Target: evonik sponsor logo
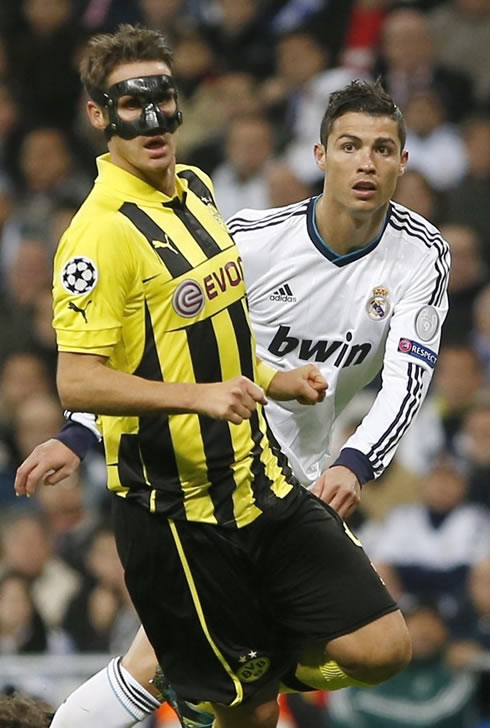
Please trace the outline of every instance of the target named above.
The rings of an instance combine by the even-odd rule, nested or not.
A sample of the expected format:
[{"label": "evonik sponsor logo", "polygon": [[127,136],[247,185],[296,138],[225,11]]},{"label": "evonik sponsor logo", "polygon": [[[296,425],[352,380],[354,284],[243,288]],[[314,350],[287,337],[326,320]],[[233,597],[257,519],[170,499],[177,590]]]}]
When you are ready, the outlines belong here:
[{"label": "evonik sponsor logo", "polygon": [[230,288],[243,284],[244,276],[241,258],[239,256],[236,261],[232,260],[227,262],[202,278],[202,283],[194,279],[186,279],[178,285],[174,293],[172,301],[174,309],[179,315],[185,318],[193,318],[203,310],[206,300],[211,300],[226,292]]},{"label": "evonik sponsor logo", "polygon": [[229,261],[214,271],[203,278],[204,288],[208,299],[216,298],[220,293],[224,293],[229,287],[234,287],[241,284],[244,279],[244,275],[241,257],[238,257],[236,261]]}]

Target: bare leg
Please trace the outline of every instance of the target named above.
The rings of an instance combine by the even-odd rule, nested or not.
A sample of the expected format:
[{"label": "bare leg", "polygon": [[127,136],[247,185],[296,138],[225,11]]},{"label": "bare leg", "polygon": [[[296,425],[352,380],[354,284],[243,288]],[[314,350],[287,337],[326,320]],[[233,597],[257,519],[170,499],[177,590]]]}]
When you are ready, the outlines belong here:
[{"label": "bare leg", "polygon": [[411,661],[411,641],[406,624],[401,612],[397,610],[386,615],[351,633],[330,641],[327,646],[327,651],[330,658],[338,662],[347,673],[358,680],[367,684],[374,685],[389,679],[401,670]]},{"label": "bare leg", "polygon": [[327,645],[321,645],[308,649],[302,654],[294,676],[305,685],[318,690],[334,690],[354,685],[371,686],[387,680],[406,666],[411,659],[411,644],[405,622],[400,612],[396,611],[380,618],[356,631],[330,641]]},{"label": "bare leg", "polygon": [[[356,681],[366,685],[374,685],[390,678],[406,666],[411,659],[411,648],[410,639],[404,618],[399,611],[395,611],[372,622],[356,631],[330,641],[327,646],[320,645],[316,648],[308,650],[302,657],[296,673],[298,679],[313,688],[326,690],[330,690],[348,686]],[[157,662],[153,649],[141,627],[123,660],[123,665],[135,679],[155,697],[159,697],[158,692],[151,683],[157,667]],[[325,664],[335,662],[329,670],[324,669]]]},{"label": "bare leg", "polygon": [[245,703],[239,706],[233,707],[227,707],[217,703],[213,705],[216,715],[215,728],[276,728],[279,715],[279,708],[277,700],[278,690],[278,685],[274,684],[266,687]]},{"label": "bare leg", "polygon": [[158,664],[154,651],[150,643],[142,626],[141,626],[136,635],[132,643],[122,660],[122,664],[137,681],[156,698],[160,698],[158,690],[154,686],[152,682],[155,675]]},{"label": "bare leg", "polygon": [[[160,696],[152,682],[157,668],[156,657],[142,627],[120,664],[115,659],[103,670],[71,694],[57,712],[52,725],[56,728],[92,728],[96,723],[107,728],[130,728],[158,707]],[[296,678],[304,684],[306,689],[333,690],[356,684],[373,685],[392,677],[409,662],[411,652],[409,635],[401,613],[397,611],[387,615],[352,633],[337,638],[304,653],[296,670]],[[272,693],[258,698],[263,702],[251,701],[235,708],[217,706],[218,728],[274,728],[277,720],[276,695]]]}]

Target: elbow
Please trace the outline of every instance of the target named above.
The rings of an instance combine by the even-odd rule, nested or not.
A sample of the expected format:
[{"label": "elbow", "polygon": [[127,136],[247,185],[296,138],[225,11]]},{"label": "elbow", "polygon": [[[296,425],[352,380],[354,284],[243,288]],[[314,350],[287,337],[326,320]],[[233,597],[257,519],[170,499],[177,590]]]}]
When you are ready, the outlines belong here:
[{"label": "elbow", "polygon": [[59,355],[56,381],[59,398],[63,407],[70,411],[95,413],[99,410],[94,409],[94,402],[100,394],[101,368],[104,369],[99,361],[95,361],[90,357],[80,357],[80,355],[63,352]]},{"label": "elbow", "polygon": [[89,388],[83,380],[73,376],[62,376],[58,371],[57,380],[57,388],[60,401],[64,409],[74,412],[91,412],[89,401],[90,395]]},{"label": "elbow", "polygon": [[77,388],[72,386],[65,381],[60,381],[59,376],[57,379],[57,388],[60,401],[63,408],[72,412],[83,411],[87,411],[84,405],[82,393]]}]

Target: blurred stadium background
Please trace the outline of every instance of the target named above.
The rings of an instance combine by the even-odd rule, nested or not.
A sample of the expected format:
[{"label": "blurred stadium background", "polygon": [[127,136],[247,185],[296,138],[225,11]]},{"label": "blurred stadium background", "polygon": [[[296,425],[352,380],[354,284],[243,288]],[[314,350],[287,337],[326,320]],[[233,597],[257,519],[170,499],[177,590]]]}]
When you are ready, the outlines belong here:
[{"label": "blurred stadium background", "polygon": [[[490,724],[490,166],[490,0],[424,0],[403,3],[386,0],[0,0],[0,693],[18,689],[56,705],[79,683],[127,647],[138,623],[126,593],[111,533],[102,453],[90,453],[79,473],[57,488],[42,488],[35,499],[16,501],[12,487],[16,468],[33,447],[56,432],[63,420],[54,385],[56,354],[51,322],[50,284],[52,256],[60,235],[89,189],[95,174],[94,157],[105,149],[88,125],[76,66],[88,36],[116,28],[120,22],[136,22],[165,31],[175,48],[175,70],[185,122],[180,132],[180,161],[200,166],[214,178],[218,203],[225,218],[241,207],[263,208],[291,203],[321,191],[321,181],[311,153],[330,92],[356,77],[380,77],[407,117],[409,164],[396,192],[396,199],[440,226],[453,252],[450,305],[439,363],[428,400],[384,478],[365,487],[361,506],[351,523],[407,615],[414,641],[415,661],[401,676],[373,690],[283,699],[281,728],[488,728]],[[336,428],[336,448],[361,419],[377,391],[375,385],[355,400]],[[175,726],[174,718],[164,709],[144,726]]]}]

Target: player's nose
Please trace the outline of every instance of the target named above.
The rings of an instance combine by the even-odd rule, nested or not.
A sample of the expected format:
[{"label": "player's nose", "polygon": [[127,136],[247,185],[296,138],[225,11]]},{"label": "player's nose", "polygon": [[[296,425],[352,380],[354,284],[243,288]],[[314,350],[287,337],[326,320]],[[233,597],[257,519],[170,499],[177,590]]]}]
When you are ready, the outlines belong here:
[{"label": "player's nose", "polygon": [[368,147],[364,147],[359,150],[359,156],[358,161],[359,167],[359,171],[375,171],[375,166],[374,159],[372,150]]},{"label": "player's nose", "polygon": [[359,171],[363,173],[367,173],[369,174],[375,172],[375,165],[373,160],[371,156],[367,156],[361,160],[359,167]]}]

